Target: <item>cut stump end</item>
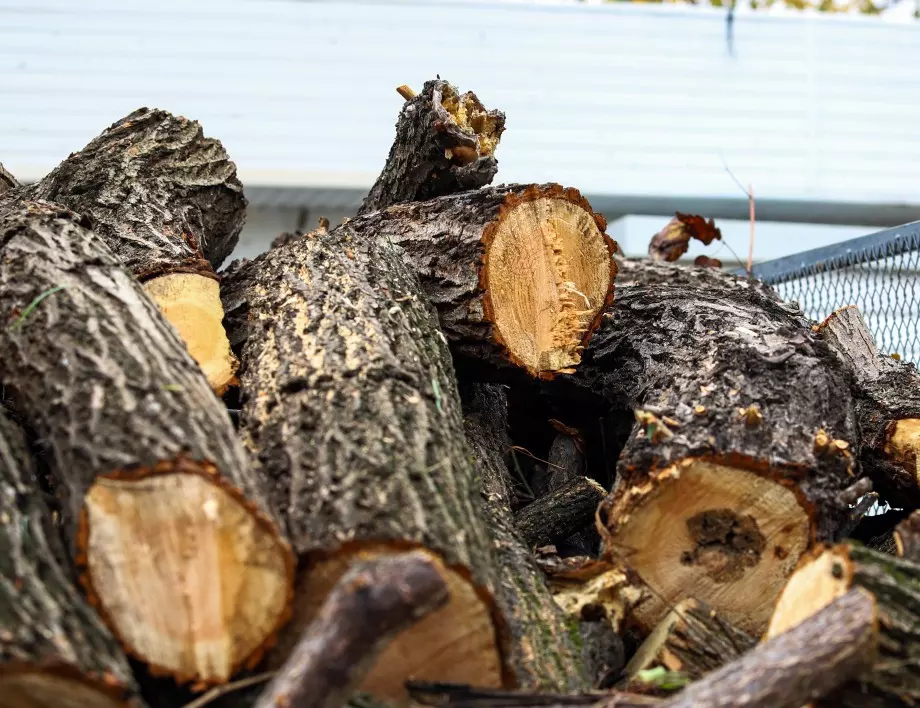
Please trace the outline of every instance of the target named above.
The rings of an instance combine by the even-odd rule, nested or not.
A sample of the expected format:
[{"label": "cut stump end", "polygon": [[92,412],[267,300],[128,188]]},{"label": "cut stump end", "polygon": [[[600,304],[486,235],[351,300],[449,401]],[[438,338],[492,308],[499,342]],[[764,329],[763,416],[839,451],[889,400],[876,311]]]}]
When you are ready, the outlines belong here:
[{"label": "cut stump end", "polygon": [[272,524],[249,505],[238,492],[221,481],[211,466],[182,459],[137,473],[98,478],[85,496],[79,539],[79,559],[89,597],[129,653],[149,664],[154,673],[171,675],[179,682],[195,680],[204,684],[226,682],[238,667],[256,660],[289,614],[293,580],[292,552]]},{"label": "cut stump end", "polygon": [[34,667],[9,667],[0,672],[0,708],[39,708],[50,706],[57,708],[126,708],[132,705],[122,694],[117,686],[75,675],[70,675],[69,671],[56,671],[48,668]]},{"label": "cut stump end", "polygon": [[223,326],[224,312],[220,297],[218,280],[198,274],[184,273],[174,273],[155,278],[144,283],[144,288],[149,297],[155,302],[164,316],[177,331],[185,343],[191,356],[199,365],[217,395],[222,395],[234,380],[237,362],[231,351],[229,341]]},{"label": "cut stump end", "polygon": [[914,478],[918,486],[920,486],[920,419],[908,418],[894,422],[884,451],[890,458],[903,466]]},{"label": "cut stump end", "polygon": [[[492,619],[492,609],[469,579],[447,566],[435,554],[425,551],[426,556],[441,570],[449,592],[448,603],[415,624],[390,642],[373,665],[359,689],[400,705],[407,705],[409,698],[404,685],[407,680],[450,682],[493,688],[503,687],[502,660]],[[381,544],[364,547],[357,551],[345,552],[309,564],[300,575],[297,597],[304,599],[294,608],[295,616],[292,627],[304,627],[314,618],[328,594],[353,563],[406,551]],[[279,655],[284,653],[284,647],[279,646]]]},{"label": "cut stump end", "polygon": [[652,475],[647,483],[628,487],[607,505],[608,553],[636,572],[652,592],[634,608],[631,619],[644,631],[651,631],[677,602],[689,596],[700,599],[748,634],[759,636],[768,625],[775,601],[810,541],[811,521],[792,490],[768,478],[745,469],[691,457]]},{"label": "cut stump end", "polygon": [[612,301],[616,265],[612,257],[613,243],[600,227],[588,204],[573,190],[550,187],[540,188],[509,201],[488,233],[483,287],[487,293],[486,306],[491,312],[497,338],[504,347],[509,359],[534,376],[547,377],[575,366],[581,361],[581,353],[606,306]]}]

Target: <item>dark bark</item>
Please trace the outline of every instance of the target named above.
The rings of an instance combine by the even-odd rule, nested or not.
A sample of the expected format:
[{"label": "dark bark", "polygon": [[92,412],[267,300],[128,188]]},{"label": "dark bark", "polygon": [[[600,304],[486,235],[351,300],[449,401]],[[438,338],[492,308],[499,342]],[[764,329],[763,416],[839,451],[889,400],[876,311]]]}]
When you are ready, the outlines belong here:
[{"label": "dark bark", "polygon": [[449,592],[440,571],[423,553],[415,552],[354,565],[334,587],[292,654],[253,708],[339,708],[366,674],[374,660],[393,637],[446,603]]},{"label": "dark bark", "polygon": [[856,440],[855,418],[846,374],[797,309],[782,303],[770,289],[716,270],[625,260],[618,275],[617,301],[592,340],[576,373],[548,383],[543,390],[567,409],[566,424],[587,426],[597,416],[616,411],[638,419],[619,456],[618,480],[601,513],[608,529],[606,552],[632,567],[649,587],[649,600],[636,610],[635,620],[647,631],[657,624],[672,604],[689,595],[699,598],[753,635],[763,630],[782,584],[813,537],[833,538],[847,511],[836,494],[851,484],[853,462],[847,446]]},{"label": "dark bark", "polygon": [[27,199],[56,202],[90,219],[91,226],[136,277],[142,280],[176,272],[198,273],[212,277],[215,270],[234,249],[245,219],[246,200],[234,165],[218,140],[204,137],[199,123],[155,109],[142,108],[117,121],[80,151],[71,155],[46,177],[26,190]]},{"label": "dark bark", "polygon": [[5,705],[69,705],[75,700],[94,708],[140,704],[135,683],[126,659],[119,645],[74,587],[69,566],[59,560],[65,555],[51,523],[51,516],[38,483],[38,475],[21,430],[0,407],[0,694]]},{"label": "dark bark", "polygon": [[852,373],[856,409],[860,431],[859,457],[863,471],[872,477],[876,491],[895,508],[915,508],[920,505],[920,483],[917,476],[917,456],[920,451],[920,377],[914,364],[897,361],[879,352],[857,307],[849,306],[836,311],[819,326],[819,333]]},{"label": "dark bark", "polygon": [[[129,650],[155,666],[184,678],[223,678],[261,648],[284,617],[291,580],[290,553],[264,509],[261,482],[249,470],[227,414],[172,329],[103,242],[71,212],[47,203],[20,202],[0,212],[0,352],[0,381],[17,412],[48,448],[48,462],[62,506],[62,529],[81,569],[91,599]],[[242,592],[256,582],[266,594],[259,599],[266,615],[275,606],[275,616],[258,639],[244,632],[228,664],[215,659],[214,666],[168,666],[148,654],[147,642],[161,640],[146,624],[160,625],[162,603],[177,602],[191,614],[201,609],[203,618],[172,608],[170,631],[178,633],[181,647],[194,647],[197,622],[211,619],[209,610],[179,599],[191,591],[208,598],[222,590],[221,577],[211,572],[210,543],[217,519],[232,525],[219,531],[225,544],[236,534],[244,544],[238,559],[244,565],[230,581]],[[157,579],[181,572],[207,585],[165,585]],[[264,581],[274,565],[279,596],[270,596]],[[243,622],[257,608],[251,603],[234,608]],[[160,546],[161,542],[183,546],[177,553]],[[182,544],[207,546],[200,553]]]},{"label": "dark bark", "polygon": [[606,496],[606,492],[599,484],[585,477],[575,477],[555,490],[531,503],[515,514],[515,523],[522,536],[531,548],[554,543],[563,540],[584,529],[593,525],[597,508]]},{"label": "dark bark", "polygon": [[894,532],[894,541],[898,556],[920,564],[920,511],[915,511],[906,519],[897,526]]},{"label": "dark bark", "polygon": [[437,307],[442,329],[449,340],[452,352],[468,365],[476,364],[477,373],[511,365],[522,368],[532,375],[549,375],[578,363],[581,347],[587,342],[600,319],[601,309],[612,300],[614,268],[611,258],[615,245],[605,233],[606,223],[576,190],[553,185],[506,185],[446,196],[425,202],[402,204],[349,221],[346,228],[359,241],[387,238],[402,247],[428,298]]},{"label": "dark bark", "polygon": [[661,705],[659,699],[621,692],[562,694],[538,693],[515,691],[491,691],[465,685],[412,682],[410,686],[410,693],[415,701],[421,705],[457,708],[562,708],[570,706],[594,706],[598,708],[634,708]]},{"label": "dark bark", "polygon": [[756,640],[721,617],[707,605],[696,600],[689,599],[678,603],[675,607],[643,644],[625,669],[630,682],[637,681],[640,672],[659,667],[667,671],[679,673],[688,680],[698,680],[708,673],[719,668],[756,645]]},{"label": "dark bark", "polygon": [[359,215],[380,210],[401,202],[423,201],[465,190],[477,189],[491,183],[498,169],[494,153],[504,129],[505,117],[501,111],[487,111],[472,91],[462,95],[446,81],[438,79],[426,82],[421,93],[410,99],[403,106],[396,127],[396,138],[382,172],[359,210]]},{"label": "dark bark", "polygon": [[494,384],[473,384],[462,389],[465,428],[482,481],[482,494],[486,505],[487,521],[498,568],[496,600],[507,625],[508,655],[518,686],[523,689],[567,692],[581,690],[589,686],[572,631],[552,597],[543,576],[513,522],[510,503],[510,482],[504,459],[510,444],[507,434],[507,403],[504,389]]},{"label": "dark bark", "polygon": [[691,684],[677,695],[662,704],[662,708],[689,708],[699,706],[711,708],[796,708],[827,695],[872,664],[877,642],[875,601],[870,593],[857,589],[848,593],[797,626],[758,646],[722,668]]},{"label": "dark bark", "polygon": [[[419,676],[437,667],[475,681],[501,683],[491,591],[494,570],[477,478],[463,431],[461,410],[449,353],[438,331],[435,314],[425,301],[400,251],[385,238],[361,239],[346,225],[326,234],[293,241],[229,270],[223,289],[228,331],[242,361],[240,434],[262,477],[271,486],[271,506],[286,518],[296,552],[303,562],[294,619],[286,640],[307,622],[338,577],[356,556],[392,553],[411,547],[426,548],[445,562],[453,602],[408,631],[386,650],[367,680],[380,695],[403,699],[400,651],[417,655]],[[455,659],[454,631],[463,633],[476,667]],[[278,655],[288,646],[284,637]]]},{"label": "dark bark", "polygon": [[583,474],[584,466],[584,455],[579,448],[578,441],[572,436],[564,434],[558,434],[550,447],[548,458],[548,471],[549,475],[547,491],[554,491],[560,489],[567,483]]},{"label": "dark bark", "polygon": [[6,170],[0,162],[0,194],[19,187],[20,185],[13,175]]}]

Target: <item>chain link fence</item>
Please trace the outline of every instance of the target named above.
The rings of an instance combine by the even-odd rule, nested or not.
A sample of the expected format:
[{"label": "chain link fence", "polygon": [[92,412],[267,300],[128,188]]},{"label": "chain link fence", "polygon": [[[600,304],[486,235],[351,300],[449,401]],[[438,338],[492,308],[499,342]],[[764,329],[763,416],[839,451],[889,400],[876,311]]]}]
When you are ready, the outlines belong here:
[{"label": "chain link fence", "polygon": [[835,310],[846,305],[858,305],[881,352],[900,355],[902,359],[920,364],[920,221],[829,246],[758,264],[752,272],[756,278],[773,286],[784,299],[797,301],[807,316],[820,322]]}]

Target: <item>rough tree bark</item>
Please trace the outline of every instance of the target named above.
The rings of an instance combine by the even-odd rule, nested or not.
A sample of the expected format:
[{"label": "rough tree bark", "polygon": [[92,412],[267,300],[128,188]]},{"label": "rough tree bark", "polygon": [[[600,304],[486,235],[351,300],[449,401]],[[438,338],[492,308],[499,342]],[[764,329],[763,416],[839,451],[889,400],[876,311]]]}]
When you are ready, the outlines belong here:
[{"label": "rough tree bark", "polygon": [[421,93],[407,100],[401,111],[396,127],[396,138],[381,174],[359,210],[359,215],[383,209],[397,203],[426,200],[464,190],[477,189],[490,183],[496,174],[497,164],[494,154],[504,129],[505,117],[501,111],[487,111],[472,91],[460,95],[457,89],[446,81],[438,79],[426,82]]},{"label": "rough tree bark", "polygon": [[606,496],[606,491],[594,481],[585,477],[575,477],[560,487],[519,510],[515,515],[515,524],[524,539],[530,547],[537,547],[564,540],[583,529],[593,525],[597,508]]},{"label": "rough tree bark", "polygon": [[[492,597],[494,569],[477,477],[463,432],[461,409],[449,353],[438,331],[437,320],[399,250],[384,238],[363,238],[345,225],[331,232],[293,241],[232,269],[225,276],[223,292],[228,331],[242,361],[240,434],[261,475],[271,486],[271,506],[287,519],[292,541],[302,563],[293,624],[286,637],[294,640],[338,579],[355,560],[421,547],[439,562],[450,590],[451,602],[395,639],[371,671],[364,686],[379,696],[405,701],[403,682],[409,675],[497,686],[505,679],[497,632],[502,623]],[[288,646],[284,637],[276,656],[283,657]]]},{"label": "rough tree bark", "polygon": [[181,680],[225,681],[236,668],[258,655],[288,614],[293,571],[290,551],[264,510],[261,482],[249,471],[229,417],[180,341],[138,285],[96,234],[86,229],[76,215],[55,205],[24,201],[0,210],[0,381],[18,414],[46,444],[57,493],[62,499],[62,529],[77,560],[90,599],[130,653]]},{"label": "rough tree bark", "polygon": [[679,602],[639,648],[626,667],[627,680],[636,680],[640,672],[660,667],[671,672],[678,672],[691,681],[699,679],[706,674],[719,668],[756,645],[756,640],[721,617],[705,604],[691,598]]},{"label": "rough tree bark", "polygon": [[[623,261],[618,279],[617,301],[593,339],[576,374],[551,381],[544,389],[568,404],[568,425],[574,414],[616,410],[638,419],[619,456],[617,484],[601,509],[606,553],[636,572],[648,590],[646,600],[633,609],[633,621],[649,632],[675,603],[689,595],[705,602],[744,631],[759,636],[768,622],[775,598],[813,538],[832,539],[847,510],[836,494],[854,482],[849,444],[856,440],[855,417],[846,374],[822,340],[814,334],[798,310],[781,302],[770,289],[716,270],[637,261]],[[570,406],[572,396],[587,397],[599,406]]]},{"label": "rough tree bark", "polygon": [[773,638],[686,688],[674,697],[662,704],[662,708],[694,708],[698,706],[714,708],[799,708],[810,701],[823,697],[872,665],[878,644],[876,606],[872,594],[861,589],[856,589],[845,594],[799,625]]},{"label": "rough tree bark", "polygon": [[450,195],[424,202],[401,204],[347,222],[348,230],[359,240],[387,238],[402,247],[428,298],[437,307],[442,329],[450,341],[452,351],[469,363],[485,363],[489,372],[497,366],[515,365],[534,376],[550,377],[579,363],[581,351],[599,322],[602,309],[612,301],[615,266],[611,257],[616,245],[604,232],[606,223],[576,190],[553,185],[506,185]]},{"label": "rough tree bark", "polygon": [[288,660],[253,708],[340,708],[354,688],[363,678],[375,658],[393,637],[448,602],[447,587],[439,569],[425,553],[417,551],[389,558],[356,564],[335,586]]},{"label": "rough tree bark", "polygon": [[245,219],[246,200],[234,166],[219,141],[204,137],[199,123],[160,110],[143,108],[116,122],[79,152],[73,154],[45,178],[23,191],[28,199],[56,202],[89,219],[92,228],[143,284],[146,291],[185,340],[194,359],[201,365],[219,396],[232,381],[235,367],[223,329],[216,269],[234,248]]},{"label": "rough tree bark", "polygon": [[877,618],[878,652],[870,670],[835,693],[831,705],[860,707],[911,706],[920,702],[920,628],[916,619],[920,614],[920,565],[908,560],[877,552],[855,543],[847,543],[825,549],[818,547],[805,561],[800,569],[793,575],[778,602],[767,634],[768,638],[801,626],[815,613],[855,588],[868,592],[875,598]]},{"label": "rough tree bark", "polygon": [[572,631],[552,597],[543,574],[536,565],[528,547],[515,528],[511,512],[511,498],[505,456],[510,444],[507,433],[507,402],[504,389],[495,384],[470,384],[461,389],[466,434],[472,448],[482,482],[482,493],[486,506],[487,521],[498,568],[496,600],[506,621],[509,662],[521,689],[567,692],[583,690],[590,686],[579,654],[578,637]]},{"label": "rough tree bark", "polygon": [[110,708],[140,704],[133,676],[119,645],[73,586],[69,567],[51,522],[51,513],[44,501],[36,470],[21,429],[0,409],[0,582],[0,703],[10,706],[46,706]]},{"label": "rough tree bark", "polygon": [[872,337],[857,307],[849,306],[835,312],[819,325],[818,332],[852,372],[860,434],[859,458],[863,469],[872,479],[876,490],[895,508],[916,508],[920,503],[920,464],[920,375],[913,364],[898,361],[879,353]]},{"label": "rough tree bark", "polygon": [[0,194],[16,188],[20,186],[19,182],[15,178],[12,174],[7,171],[0,162]]}]

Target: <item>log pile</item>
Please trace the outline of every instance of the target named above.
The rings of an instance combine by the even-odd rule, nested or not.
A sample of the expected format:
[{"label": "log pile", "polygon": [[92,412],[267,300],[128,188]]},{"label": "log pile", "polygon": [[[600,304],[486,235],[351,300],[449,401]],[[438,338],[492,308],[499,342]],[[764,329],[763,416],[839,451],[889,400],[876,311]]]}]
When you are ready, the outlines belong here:
[{"label": "log pile", "polygon": [[[712,268],[621,258],[603,220],[576,189],[555,184],[492,185],[506,116],[438,78],[416,93],[404,86],[394,145],[357,217],[307,233],[282,234],[262,256],[221,269],[244,223],[246,201],[231,158],[196,122],[145,107],[121,119],[35,184],[22,185],[0,168],[0,706],[297,706],[689,706],[914,705],[920,701],[920,515],[920,378],[913,366],[879,354],[856,308],[844,308],[815,325],[764,285]],[[874,498],[892,503],[898,514],[861,521]]]}]

